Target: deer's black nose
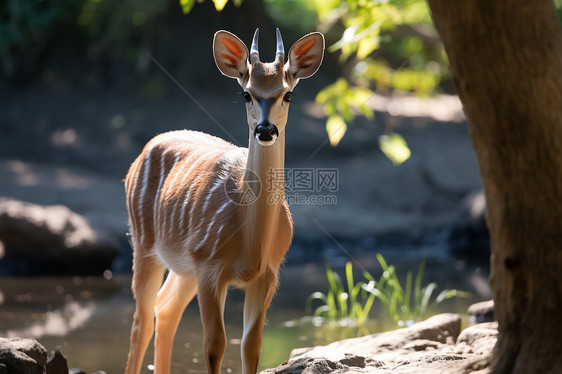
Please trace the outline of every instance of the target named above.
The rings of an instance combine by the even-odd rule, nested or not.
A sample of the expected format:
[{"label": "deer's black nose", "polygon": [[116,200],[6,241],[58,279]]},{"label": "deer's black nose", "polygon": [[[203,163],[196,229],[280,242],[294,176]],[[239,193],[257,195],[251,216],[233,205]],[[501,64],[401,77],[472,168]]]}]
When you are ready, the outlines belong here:
[{"label": "deer's black nose", "polygon": [[279,135],[278,131],[277,126],[273,125],[268,122],[257,124],[254,134],[257,140],[265,142],[269,142]]}]

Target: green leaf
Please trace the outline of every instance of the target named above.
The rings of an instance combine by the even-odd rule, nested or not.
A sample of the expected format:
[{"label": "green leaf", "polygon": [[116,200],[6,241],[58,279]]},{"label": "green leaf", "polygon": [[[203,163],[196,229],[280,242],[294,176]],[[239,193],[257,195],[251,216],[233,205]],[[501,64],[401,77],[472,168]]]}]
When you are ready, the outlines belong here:
[{"label": "green leaf", "polygon": [[394,133],[391,135],[381,135],[379,138],[379,145],[383,153],[392,161],[395,166],[399,165],[406,161],[410,156],[411,152],[404,138],[398,134]]},{"label": "green leaf", "polygon": [[314,313],[314,316],[317,317],[324,315],[325,315],[331,318],[333,317],[333,309],[331,306],[327,305],[324,305],[317,308]]},{"label": "green leaf", "polygon": [[369,312],[372,307],[376,295],[373,293],[371,293],[368,298],[362,310],[362,314],[361,315],[358,319],[358,325],[362,325],[368,317]]},{"label": "green leaf", "polygon": [[388,266],[382,254],[378,253],[376,255],[377,259],[379,262],[384,272],[388,270]]},{"label": "green leaf", "polygon": [[338,296],[338,300],[340,308],[340,318],[345,318],[348,316],[347,307],[348,306],[347,302],[349,298],[349,297],[348,293],[344,292],[340,292]]},{"label": "green leaf", "polygon": [[330,312],[329,317],[332,318],[336,318],[337,316],[337,309],[336,298],[335,294],[331,291],[330,291],[327,296],[327,301],[325,307],[329,308]]},{"label": "green leaf", "polygon": [[370,55],[373,51],[379,47],[379,38],[377,37],[365,37],[358,42],[357,54],[357,58],[361,60],[365,58]]},{"label": "green leaf", "polygon": [[420,305],[421,300],[422,288],[422,279],[424,274],[425,268],[425,261],[422,261],[419,266],[418,271],[416,276],[414,292],[415,296],[414,303],[416,307]]},{"label": "green leaf", "polygon": [[229,0],[212,0],[214,4],[217,11],[221,12],[226,5],[228,1]]},{"label": "green leaf", "polygon": [[354,285],[353,271],[352,262],[348,261],[345,268],[347,281],[348,290],[352,304],[355,302],[356,298],[355,286]]},{"label": "green leaf", "polygon": [[430,298],[433,292],[437,287],[437,283],[433,282],[429,284],[422,290],[422,297],[417,317],[418,319],[422,319],[426,313]]},{"label": "green leaf", "polygon": [[184,14],[188,14],[190,12],[194,5],[196,1],[197,0],[180,0],[180,5]]},{"label": "green leaf", "polygon": [[306,309],[309,310],[311,309],[312,302],[315,300],[319,300],[323,302],[325,305],[327,302],[327,297],[324,293],[320,292],[315,292],[309,296],[306,301]]},{"label": "green leaf", "polygon": [[404,301],[404,304],[408,311],[412,310],[411,309],[411,300],[410,302],[411,296],[412,276],[412,272],[408,270],[407,274],[406,285]]},{"label": "green leaf", "polygon": [[347,125],[342,116],[338,115],[333,115],[328,118],[326,125],[326,128],[331,146],[337,146],[344,135],[347,129]]}]

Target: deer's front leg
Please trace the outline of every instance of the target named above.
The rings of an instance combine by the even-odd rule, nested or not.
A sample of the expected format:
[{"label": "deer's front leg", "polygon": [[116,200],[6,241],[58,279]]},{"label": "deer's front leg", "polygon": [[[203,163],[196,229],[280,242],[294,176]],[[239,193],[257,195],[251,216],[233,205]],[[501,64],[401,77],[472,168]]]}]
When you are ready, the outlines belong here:
[{"label": "deer's front leg", "polygon": [[269,270],[264,275],[256,279],[246,288],[246,292],[244,308],[244,328],[242,340],[242,364],[243,374],[255,374],[257,370],[262,341],[263,327],[267,309],[274,295],[277,285],[277,274]]},{"label": "deer's front leg", "polygon": [[[198,299],[203,328],[204,338],[204,353],[206,364],[208,374],[219,374],[222,361],[226,348],[227,343],[223,319],[225,302],[227,290],[227,285],[211,281],[212,277],[205,275],[205,271],[200,271],[198,293]],[[216,269],[207,270],[213,273]]]}]

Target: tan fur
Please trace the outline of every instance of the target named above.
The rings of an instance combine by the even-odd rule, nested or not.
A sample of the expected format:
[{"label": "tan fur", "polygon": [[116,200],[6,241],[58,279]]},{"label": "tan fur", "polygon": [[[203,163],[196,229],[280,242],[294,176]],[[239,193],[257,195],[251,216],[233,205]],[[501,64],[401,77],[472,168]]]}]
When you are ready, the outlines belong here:
[{"label": "tan fur", "polygon": [[[267,146],[259,145],[252,132],[262,114],[258,105],[247,104],[250,133],[248,149],[235,146],[221,139],[199,132],[184,130],[158,135],[148,143],[130,168],[125,180],[125,186],[134,254],[132,287],[136,302],[126,374],[138,374],[147,347],[155,329],[155,373],[169,373],[173,338],[183,311],[197,293],[204,333],[204,353],[208,373],[218,373],[226,345],[223,316],[226,293],[230,285],[246,289],[242,346],[242,366],[245,374],[253,374],[257,370],[265,314],[277,287],[278,271],[293,236],[293,222],[285,199],[271,199],[276,194],[284,194],[283,177],[277,174],[274,183],[279,188],[270,192],[271,170],[282,170],[284,166],[285,126],[289,104],[281,99],[285,93],[294,87],[287,84],[283,64],[264,64],[258,61],[247,69],[246,65],[247,49],[236,36],[220,31],[215,37],[214,52],[220,70],[237,79],[257,98],[276,98],[267,118],[280,129],[277,138]],[[257,175],[262,187],[255,200],[242,203],[236,199],[256,186],[251,177]],[[164,270],[170,270],[166,282],[162,285]]]},{"label": "tan fur", "polygon": [[252,83],[248,88],[255,96],[265,98],[279,97],[281,93],[286,89],[283,73],[283,65],[277,62],[268,64],[260,62],[259,63],[253,64],[250,73],[250,80]]}]

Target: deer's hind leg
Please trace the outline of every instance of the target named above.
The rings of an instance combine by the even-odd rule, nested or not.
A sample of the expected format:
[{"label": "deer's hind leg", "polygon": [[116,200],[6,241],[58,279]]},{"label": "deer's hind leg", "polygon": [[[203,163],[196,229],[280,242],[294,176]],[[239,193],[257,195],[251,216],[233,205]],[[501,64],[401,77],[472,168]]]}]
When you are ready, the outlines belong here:
[{"label": "deer's hind leg", "polygon": [[154,332],[154,320],[155,314],[154,310],[157,294],[162,284],[165,269],[163,265],[157,262],[153,258],[144,256],[145,251],[137,251],[138,246],[135,246],[133,265],[133,275],[132,290],[136,302],[136,306],[131,329],[129,354],[125,371],[126,374],[137,374],[140,372],[144,356],[150,341]]},{"label": "deer's hind leg", "polygon": [[166,374],[170,372],[170,367],[174,337],[183,312],[187,306],[192,300],[197,292],[197,280],[195,276],[189,274],[185,275],[179,275],[172,271],[170,271],[164,284],[158,294],[156,302],[156,319],[155,350],[155,374]]}]

